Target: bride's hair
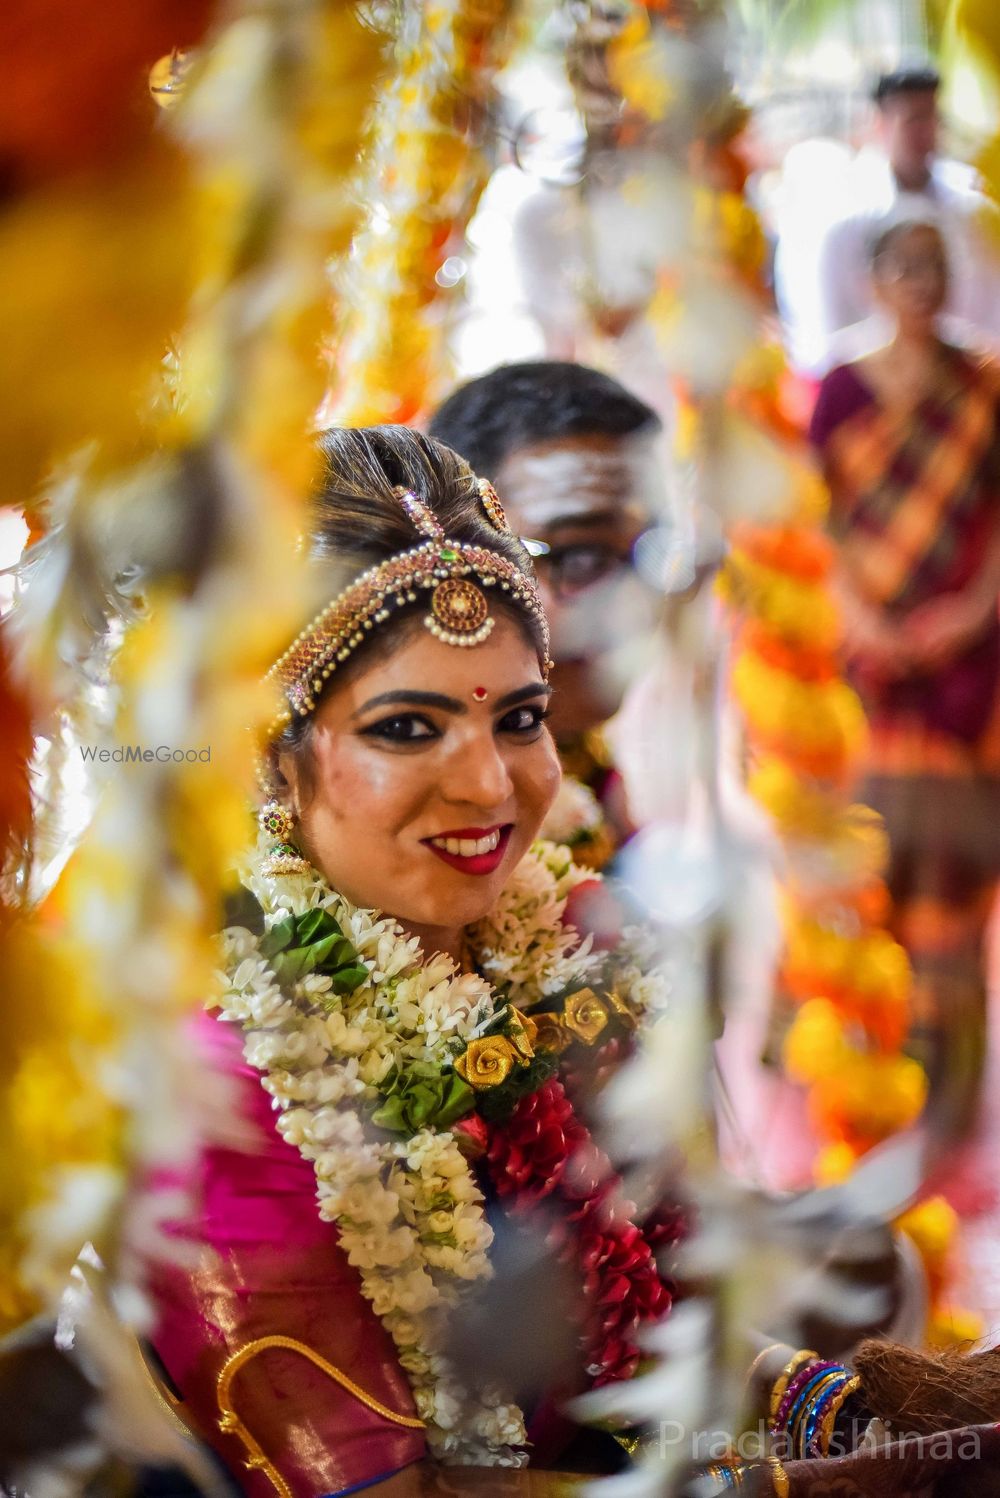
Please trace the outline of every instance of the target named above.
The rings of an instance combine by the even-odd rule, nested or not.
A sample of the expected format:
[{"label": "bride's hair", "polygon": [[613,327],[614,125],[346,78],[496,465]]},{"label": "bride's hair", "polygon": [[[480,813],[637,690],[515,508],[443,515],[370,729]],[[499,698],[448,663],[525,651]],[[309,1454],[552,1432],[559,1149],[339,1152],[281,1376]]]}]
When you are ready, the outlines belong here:
[{"label": "bride's hair", "polygon": [[314,555],[345,563],[345,582],[367,568],[415,546],[422,540],[393,490],[399,488],[410,491],[432,511],[450,539],[471,543],[497,552],[530,576],[530,558],[518,540],[508,533],[498,532],[488,520],[478,493],[476,476],[465,460],[447,446],[407,427],[388,425],[370,428],[330,429],[318,438],[323,462],[313,506],[312,540]]},{"label": "bride's hair", "polygon": [[[425,537],[417,530],[395,491],[399,488],[410,492],[437,517],[448,539],[481,547],[501,556],[529,578],[534,577],[530,557],[521,542],[508,531],[500,531],[491,523],[479,493],[476,476],[466,462],[448,447],[407,427],[388,425],[376,427],[327,429],[318,439],[322,465],[313,498],[309,533],[310,553],[321,569],[324,604],[365,571],[421,544]],[[395,610],[390,620],[370,634],[333,677],[331,685],[344,680],[348,673],[395,648],[426,613],[426,600]],[[491,609],[513,619],[543,658],[546,652],[536,620],[498,589],[491,593]],[[313,715],[292,721],[278,737],[275,748],[299,748],[307,741]]]}]

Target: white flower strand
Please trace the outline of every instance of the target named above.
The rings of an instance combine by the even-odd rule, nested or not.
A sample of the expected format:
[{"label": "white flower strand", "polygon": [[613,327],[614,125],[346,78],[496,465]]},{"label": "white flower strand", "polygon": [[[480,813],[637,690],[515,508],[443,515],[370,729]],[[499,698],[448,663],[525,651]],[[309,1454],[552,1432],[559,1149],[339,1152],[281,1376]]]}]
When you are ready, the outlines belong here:
[{"label": "white flower strand", "polygon": [[562,921],[568,895],[579,884],[595,880],[594,872],[575,866],[569,849],[548,841],[538,841],[518,867],[490,915],[472,929],[471,936],[479,967],[513,1004],[523,1006],[556,994],[594,973],[603,963],[603,955],[592,951],[592,939],[588,936],[582,942],[576,930]]}]

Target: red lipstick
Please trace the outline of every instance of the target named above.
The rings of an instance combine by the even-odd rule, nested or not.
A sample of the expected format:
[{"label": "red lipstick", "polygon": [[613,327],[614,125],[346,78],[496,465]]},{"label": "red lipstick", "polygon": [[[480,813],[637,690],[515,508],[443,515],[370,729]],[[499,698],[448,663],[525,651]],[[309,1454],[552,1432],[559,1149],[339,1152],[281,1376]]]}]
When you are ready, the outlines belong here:
[{"label": "red lipstick", "polygon": [[513,823],[483,828],[468,828],[451,830],[423,840],[424,845],[444,862],[466,874],[481,876],[493,873],[503,861],[513,829]]}]

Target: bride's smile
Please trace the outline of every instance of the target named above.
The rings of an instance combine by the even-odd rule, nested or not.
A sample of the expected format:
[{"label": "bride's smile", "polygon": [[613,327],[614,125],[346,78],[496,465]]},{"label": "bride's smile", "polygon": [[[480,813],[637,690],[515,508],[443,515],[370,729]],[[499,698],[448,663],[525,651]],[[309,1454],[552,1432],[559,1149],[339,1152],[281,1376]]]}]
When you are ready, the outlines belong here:
[{"label": "bride's smile", "polygon": [[425,840],[425,844],[447,863],[463,872],[479,876],[491,874],[502,863],[514,825],[509,823],[491,828],[473,828],[455,829],[445,834]]}]

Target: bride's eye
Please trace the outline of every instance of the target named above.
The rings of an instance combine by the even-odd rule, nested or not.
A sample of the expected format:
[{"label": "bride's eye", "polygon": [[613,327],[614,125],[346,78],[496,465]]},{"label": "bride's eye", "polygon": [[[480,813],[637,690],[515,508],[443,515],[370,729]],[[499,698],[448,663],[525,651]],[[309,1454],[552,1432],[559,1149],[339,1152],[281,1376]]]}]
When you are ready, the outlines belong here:
[{"label": "bride's eye", "polygon": [[362,736],[375,738],[392,743],[406,744],[429,740],[440,736],[438,731],[428,719],[416,714],[404,713],[381,719],[361,730]]},{"label": "bride's eye", "polygon": [[539,704],[516,707],[499,720],[497,727],[500,732],[526,736],[537,732],[549,715],[548,710]]}]

